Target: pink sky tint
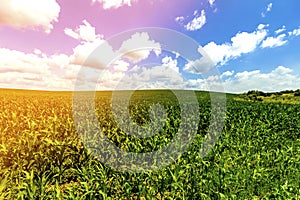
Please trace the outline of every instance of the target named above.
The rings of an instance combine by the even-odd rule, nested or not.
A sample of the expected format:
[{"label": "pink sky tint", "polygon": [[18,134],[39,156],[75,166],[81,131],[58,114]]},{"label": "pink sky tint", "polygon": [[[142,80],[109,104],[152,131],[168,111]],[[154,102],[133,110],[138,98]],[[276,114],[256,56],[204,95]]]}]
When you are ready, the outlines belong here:
[{"label": "pink sky tint", "polygon": [[[236,1],[232,2],[208,0],[42,0],[0,0],[0,53],[0,87],[26,88],[57,89],[71,89],[76,74],[79,69],[78,61],[82,60],[104,41],[123,32],[138,28],[142,30],[147,27],[159,27],[175,30],[195,40],[211,57],[219,67],[220,73],[224,73],[223,79],[227,81],[229,90],[235,92],[259,89],[266,91],[278,91],[278,88],[287,89],[298,88],[300,78],[299,73],[299,54],[300,38],[298,33],[300,29],[298,8],[300,4],[298,0],[292,0],[289,4],[279,1],[275,1],[264,18],[260,14],[266,10],[270,2],[258,1]],[[249,72],[257,73],[257,69],[263,77],[270,76],[271,80],[262,82],[254,77],[239,78],[238,73]],[[187,73],[182,69],[182,74],[193,83],[201,84],[193,74]],[[285,77],[275,72],[278,66],[284,66],[289,72]],[[184,48],[182,41],[174,39],[172,43]],[[181,68],[185,66],[181,58],[177,58]],[[197,50],[195,57],[191,62],[199,60]],[[127,40],[132,36],[127,36],[117,41]],[[167,34],[166,39],[172,39],[171,34]],[[126,69],[126,64],[117,69]],[[142,46],[141,40],[135,43]],[[98,3],[105,1],[105,5]],[[36,69],[43,70],[36,73]],[[234,85],[241,82],[241,86]],[[155,40],[153,35],[150,40]],[[157,59],[163,59],[160,55]],[[149,59],[155,58],[150,55]],[[141,61],[141,65],[145,64]]]},{"label": "pink sky tint", "polygon": [[2,48],[7,48],[21,51],[27,53],[33,52],[35,49],[39,49],[43,52],[49,55],[58,53],[71,54],[74,47],[78,45],[78,41],[65,35],[63,30],[66,28],[76,29],[85,19],[95,27],[98,34],[103,34],[105,39],[113,35],[129,29],[153,26],[164,27],[169,27],[178,26],[174,20],[176,16],[183,15],[186,13],[193,13],[196,7],[198,10],[201,5],[201,1],[197,1],[189,0],[185,1],[177,0],[172,1],[158,0],[140,0],[137,2],[132,3],[132,7],[126,5],[117,9],[110,9],[104,10],[99,2],[93,3],[86,0],[77,0],[75,1],[57,0],[61,8],[58,21],[53,23],[54,29],[48,34],[41,31],[30,30],[26,29],[20,30],[5,26],[0,26],[0,43]]}]

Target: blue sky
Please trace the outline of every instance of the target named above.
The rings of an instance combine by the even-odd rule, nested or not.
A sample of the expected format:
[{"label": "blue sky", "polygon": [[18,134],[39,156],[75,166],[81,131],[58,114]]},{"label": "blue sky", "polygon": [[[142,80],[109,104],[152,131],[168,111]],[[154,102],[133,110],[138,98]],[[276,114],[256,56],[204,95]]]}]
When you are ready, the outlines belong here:
[{"label": "blue sky", "polygon": [[[4,0],[0,9],[0,88],[15,88],[53,90],[74,90],[75,84],[77,80],[83,81],[81,71],[84,62],[95,48],[101,44],[106,44],[108,54],[117,55],[117,50],[110,52],[112,44],[106,43],[111,37],[124,31],[146,27],[158,27],[171,29],[179,32],[196,41],[208,55],[219,73],[207,78],[194,73],[187,66],[190,61],[182,60],[180,56],[162,49],[162,41],[155,41],[151,35],[133,31],[131,37],[125,38],[119,51],[145,45],[152,45],[154,48],[123,56],[110,66],[100,66],[100,60],[90,66],[85,66],[91,76],[88,81],[101,89],[114,89],[119,80],[124,79],[132,88],[142,85],[153,88],[173,88],[207,90],[209,84],[216,84],[217,76],[221,79],[225,92],[239,93],[255,89],[265,91],[277,91],[300,88],[300,11],[300,2],[296,0],[283,1],[275,0],[264,1],[216,0],[176,0],[172,1],[162,0],[79,0],[74,2],[59,0],[46,0],[42,3],[38,0],[19,1],[15,0]],[[101,75],[102,82],[94,75]],[[180,46],[180,41],[173,41]],[[200,66],[204,63],[194,62]]]}]

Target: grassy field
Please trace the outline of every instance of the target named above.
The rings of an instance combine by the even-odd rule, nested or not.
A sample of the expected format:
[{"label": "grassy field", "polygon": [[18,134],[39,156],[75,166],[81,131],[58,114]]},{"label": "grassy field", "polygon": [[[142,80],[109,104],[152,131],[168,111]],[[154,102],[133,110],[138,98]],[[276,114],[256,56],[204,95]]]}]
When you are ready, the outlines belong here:
[{"label": "grassy field", "polygon": [[[300,199],[300,104],[287,104],[268,102],[251,102],[235,100],[236,95],[227,94],[227,107],[225,124],[219,139],[211,152],[206,157],[202,158],[198,154],[203,138],[206,134],[210,123],[211,108],[209,94],[205,92],[196,92],[200,110],[199,115],[200,119],[196,138],[186,152],[171,165],[152,172],[134,173],[117,171],[99,162],[84,146],[74,125],[72,109],[72,92],[53,92],[10,90],[0,89],[0,199]],[[134,121],[141,125],[149,123],[149,116],[147,112],[151,103],[159,102],[166,108],[168,116],[164,128],[156,135],[150,138],[142,139],[129,135],[122,131],[113,120],[110,107],[111,103],[111,92],[98,92],[95,99],[97,117],[102,128],[109,139],[120,148],[134,152],[149,152],[164,147],[175,135],[181,122],[179,105],[174,95],[168,91],[138,91],[132,97],[130,103],[130,114]]]}]

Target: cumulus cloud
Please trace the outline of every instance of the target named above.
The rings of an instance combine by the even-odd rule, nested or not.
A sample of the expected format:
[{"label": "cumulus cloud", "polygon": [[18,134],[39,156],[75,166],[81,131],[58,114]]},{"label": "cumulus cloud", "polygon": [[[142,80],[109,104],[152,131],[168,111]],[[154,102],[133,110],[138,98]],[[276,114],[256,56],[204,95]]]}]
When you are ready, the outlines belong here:
[{"label": "cumulus cloud", "polygon": [[160,55],[161,51],[161,47],[160,44],[150,39],[149,34],[144,32],[142,33],[135,33],[135,34],[131,36],[131,38],[123,42],[119,50],[117,51],[121,54],[125,54],[122,56],[126,58],[131,62],[136,63],[148,58],[148,57],[152,51],[157,55]]},{"label": "cumulus cloud", "polygon": [[113,67],[113,72],[118,72],[116,73],[121,72],[125,72],[127,71],[129,66],[130,66],[130,64],[120,59],[118,60],[114,62],[113,62],[111,66]]},{"label": "cumulus cloud", "polygon": [[115,8],[113,9],[119,8],[126,5],[129,6],[131,6],[133,2],[138,1],[136,0],[92,0],[93,4],[94,2],[98,2],[102,4],[103,5],[103,9],[110,9]]},{"label": "cumulus cloud", "polygon": [[150,67],[145,67],[135,66],[135,68],[127,73],[126,76],[122,77],[122,84],[119,85],[123,88],[118,89],[137,89],[135,88],[143,89],[147,89],[151,88],[160,89],[166,88],[175,89],[183,89],[185,85],[185,82],[181,74],[177,70],[175,66],[175,62],[167,57],[166,56],[164,64]]},{"label": "cumulus cloud", "polygon": [[77,77],[78,71],[79,73],[80,66],[75,65],[70,63],[70,58],[68,55],[64,54],[56,54],[46,57],[44,57],[43,61],[45,66],[48,66],[49,70],[48,69],[49,76],[50,74],[53,76],[58,77],[62,79],[71,80],[75,80]]},{"label": "cumulus cloud", "polygon": [[[160,44],[150,39],[149,34],[142,32],[144,33],[136,33],[122,43],[119,49],[115,49],[106,41],[98,37],[93,42],[81,41],[81,44],[77,46],[73,49],[73,53],[70,57],[70,64],[84,67],[83,73],[80,74],[83,83],[82,84],[83,89],[88,89],[92,87],[98,82],[97,89],[113,89],[120,80],[117,80],[126,74],[130,66],[129,62],[133,63],[137,63],[147,58],[152,51],[158,56],[161,52]],[[165,65],[175,68],[176,61],[168,59],[163,59]],[[131,84],[135,84],[135,80],[130,79]],[[102,79],[98,80],[99,72],[101,75]]]},{"label": "cumulus cloud", "polygon": [[174,89],[184,88],[185,84],[184,80],[180,73],[176,72],[173,68],[168,65],[161,65],[149,66],[145,67],[136,65],[135,67],[130,70],[126,71],[105,70],[97,74],[101,74],[101,77],[95,82],[97,86],[97,90],[101,90],[130,89],[134,90],[135,89],[161,89],[165,88]]},{"label": "cumulus cloud", "polygon": [[286,34],[280,34],[279,36],[275,37],[267,37],[262,43],[261,47],[264,48],[272,48],[282,46],[288,42],[289,41],[285,40],[286,36]]},{"label": "cumulus cloud", "polygon": [[161,54],[161,49],[160,44],[150,39],[149,35],[146,33],[135,33],[129,39],[124,41],[121,46],[119,50],[114,50],[112,46],[106,41],[99,38],[92,42],[83,42],[77,46],[73,50],[73,54],[70,58],[72,64],[79,65],[83,65],[91,67],[97,69],[104,69],[110,66],[109,64],[120,57],[129,61],[133,63],[137,63],[149,57],[150,53],[153,52],[157,55]]},{"label": "cumulus cloud", "polygon": [[299,28],[292,30],[294,31],[289,32],[289,35],[292,36],[299,36],[300,34],[300,26]]},{"label": "cumulus cloud", "polygon": [[[71,55],[61,54],[56,54],[48,56],[38,49],[34,49],[32,53],[25,53],[4,48],[0,49],[0,67],[0,87],[9,87],[29,89],[71,90],[73,90],[75,85],[75,80],[82,84],[84,88],[92,88],[85,85],[90,85],[95,86],[98,81],[103,89],[112,89],[113,85],[118,83],[120,79],[125,76],[130,66],[129,62],[136,63],[145,59],[153,52],[158,56],[161,52],[161,48],[160,44],[150,39],[148,33],[136,33],[122,43],[120,49],[114,49],[108,42],[103,39],[103,36],[96,34],[95,28],[90,25],[85,19],[82,25],[75,30],[65,29],[66,34],[80,41],[80,44],[73,48],[73,52]],[[140,76],[137,80],[141,83],[150,78],[156,78],[157,80],[179,80],[177,79],[171,79],[172,74],[179,72],[179,68],[177,68],[177,60],[167,57],[162,60],[162,66],[151,69],[144,68],[137,74],[128,79],[132,85],[135,85],[135,79],[131,79]],[[106,80],[99,82],[99,74]]]},{"label": "cumulus cloud", "polygon": [[283,66],[279,66],[268,73],[263,73],[259,70],[241,72],[236,74],[236,75],[229,79],[224,82],[226,89],[230,92],[239,93],[254,89],[263,91],[268,92],[285,90],[290,89],[294,89],[292,90],[298,89],[297,86],[300,87],[296,83],[300,82],[300,77],[292,73],[294,71],[291,69]]},{"label": "cumulus cloud", "polygon": [[206,72],[214,66],[214,65],[209,57],[204,56],[199,59],[195,60],[189,60],[187,64],[186,64],[183,69],[186,73],[187,72],[195,74],[202,74]]},{"label": "cumulus cloud", "polygon": [[257,28],[259,30],[261,30],[268,27],[270,25],[268,24],[259,24]]},{"label": "cumulus cloud", "polygon": [[211,76],[205,79],[189,79],[186,84],[191,88],[203,90],[211,90],[218,91],[222,92],[224,87],[224,91],[230,93],[241,93],[246,92],[250,90],[259,90],[263,91],[268,92],[280,91],[290,89],[294,90],[299,89],[297,84],[300,80],[300,76],[293,74],[293,70],[289,68],[283,66],[279,66],[268,73],[263,73],[259,70],[247,71],[239,72],[234,75],[234,71],[229,71],[222,73],[221,78],[225,80],[223,82],[219,81],[217,76]]},{"label": "cumulus cloud", "polygon": [[80,44],[73,48],[73,53],[70,57],[70,63],[74,65],[79,65],[87,67],[90,67],[94,69],[103,69],[107,68],[111,61],[117,57],[118,53],[114,51],[111,45],[107,41],[103,39],[105,37],[101,34],[97,34],[95,28],[87,20],[83,20],[83,25],[81,25],[74,30],[67,28],[64,29],[64,33],[69,36],[81,42]]},{"label": "cumulus cloud", "polygon": [[13,88],[34,89],[64,90],[72,90],[74,86],[74,82],[77,76],[77,74],[80,68],[79,66],[71,65],[69,62],[69,56],[62,54],[58,54],[47,56],[40,51],[35,49],[33,53],[26,53],[14,50],[4,48],[0,48],[0,57],[4,59],[0,59],[0,86],[3,87]]},{"label": "cumulus cloud", "polygon": [[121,60],[119,64],[124,66],[123,70],[115,70],[115,66],[113,70],[106,70],[102,73],[97,85],[97,89],[100,90],[128,89],[161,89],[165,88],[174,89],[184,89],[185,84],[184,79],[180,73],[178,65],[177,60],[169,56],[162,57],[162,64],[153,65],[149,66],[142,66],[136,65],[132,68],[128,70],[128,63]]},{"label": "cumulus cloud", "polygon": [[0,0],[0,24],[9,26],[20,29],[26,28],[35,29],[43,29],[46,33],[50,33],[53,28],[53,22],[57,22],[59,15],[60,11],[60,7],[56,0],[42,0],[44,1],[36,0],[29,0],[25,1],[15,0]]},{"label": "cumulus cloud", "polygon": [[41,74],[47,71],[47,66],[44,65],[44,59],[43,59],[36,55],[32,53],[30,54],[26,54],[22,52],[17,51],[4,48],[0,48],[0,58],[1,56],[0,63],[0,67],[1,65],[0,71],[1,73],[10,72],[28,73],[35,74]]},{"label": "cumulus cloud", "polygon": [[200,16],[197,10],[194,14],[194,17],[195,15],[194,19],[187,24],[185,26],[186,30],[191,31],[193,31],[201,29],[206,23],[206,17],[205,12],[206,11],[202,10]]},{"label": "cumulus cloud", "polygon": [[226,64],[229,60],[234,59],[241,56],[243,54],[249,53],[254,51],[256,49],[266,36],[268,31],[264,29],[265,25],[259,25],[257,29],[253,32],[250,33],[246,32],[241,32],[237,33],[234,37],[231,38],[231,43],[216,44],[215,42],[211,42],[204,46],[203,48],[205,52],[206,52],[216,65],[218,64],[222,65]]},{"label": "cumulus cloud", "polygon": [[7,72],[3,73],[0,73],[0,87],[11,88],[31,89],[37,89],[46,88],[47,84],[43,82],[41,77],[36,75],[36,74],[25,73],[13,72]]},{"label": "cumulus cloud", "polygon": [[101,39],[91,42],[85,42],[77,46],[73,49],[73,53],[70,57],[70,62],[75,65],[80,65],[90,67],[96,69],[103,69],[107,68],[111,61],[112,62],[116,57],[117,59],[118,55],[107,41]]},{"label": "cumulus cloud", "polygon": [[83,20],[83,25],[81,25],[74,30],[73,30],[69,28],[65,28],[64,31],[65,34],[73,38],[81,41],[92,42],[98,39],[102,39],[104,35],[96,34],[95,26],[94,28],[87,20]]},{"label": "cumulus cloud", "polygon": [[168,56],[164,57],[162,60],[163,66],[167,66],[171,68],[170,69],[174,70],[175,72],[179,73],[179,67],[177,66],[178,62],[177,59],[172,59],[172,57]]},{"label": "cumulus cloud", "polygon": [[277,34],[281,33],[287,30],[286,29],[286,28],[283,24],[282,28],[280,28],[274,32]]},{"label": "cumulus cloud", "polygon": [[221,74],[221,78],[229,77],[233,75],[234,73],[233,69],[232,71],[227,71]]},{"label": "cumulus cloud", "polygon": [[[298,89],[299,85],[295,84],[300,82],[300,77],[294,74],[292,69],[284,66],[279,66],[268,73],[264,73],[259,70],[247,71],[235,73],[234,71],[226,71],[219,76],[211,76],[205,79],[192,79],[184,80],[177,67],[177,60],[167,56],[162,59],[162,65],[142,67],[138,66],[129,71],[129,63],[120,59],[116,61],[112,64],[112,70],[101,70],[89,68],[87,77],[78,77],[78,73],[83,67],[69,63],[69,56],[64,54],[57,54],[49,56],[43,56],[42,52],[38,54],[32,53],[25,53],[8,49],[0,48],[0,54],[1,58],[0,63],[0,86],[11,88],[38,89],[61,90],[74,90],[75,80],[82,80],[87,82],[98,89],[133,89],[137,88],[144,89],[154,88],[189,89],[222,91],[223,85],[227,92],[239,93],[254,89],[265,91],[275,91],[289,89]],[[220,78],[224,80],[222,85]]]},{"label": "cumulus cloud", "polygon": [[192,79],[187,80],[185,87],[188,89],[196,90],[213,91],[221,92],[225,92],[224,90],[224,86],[221,81],[219,76],[215,75],[213,75],[206,78]]}]

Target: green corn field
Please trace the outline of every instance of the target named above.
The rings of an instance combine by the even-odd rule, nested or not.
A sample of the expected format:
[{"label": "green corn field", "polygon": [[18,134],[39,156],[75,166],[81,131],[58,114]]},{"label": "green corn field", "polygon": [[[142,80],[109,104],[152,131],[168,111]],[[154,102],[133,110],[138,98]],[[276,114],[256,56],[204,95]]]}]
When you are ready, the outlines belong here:
[{"label": "green corn field", "polygon": [[[173,163],[157,170],[138,173],[117,170],[99,161],[83,143],[82,139],[74,123],[72,104],[72,92],[54,92],[11,90],[0,89],[0,199],[300,199],[300,104],[291,104],[268,102],[255,102],[239,101],[235,99],[236,95],[227,94],[227,99],[225,123],[218,140],[212,150],[208,155],[202,158],[199,154],[202,142],[210,125],[211,107],[209,92],[195,92],[199,105],[199,120],[196,137],[183,155],[175,159]],[[132,119],[140,126],[147,125],[150,120],[149,109],[152,104],[159,103],[165,108],[167,116],[165,124],[155,135],[147,138],[141,138],[130,135],[123,131],[114,120],[111,109],[112,92],[97,92],[95,99],[95,111],[99,125],[109,140],[123,150],[139,153],[150,152],[163,148],[174,138],[179,129],[181,121],[181,109],[178,102],[171,91],[161,91],[138,91],[134,93],[130,100],[129,112]],[[186,102],[187,107],[189,103],[188,96]],[[185,119],[192,124],[193,120]]]}]

